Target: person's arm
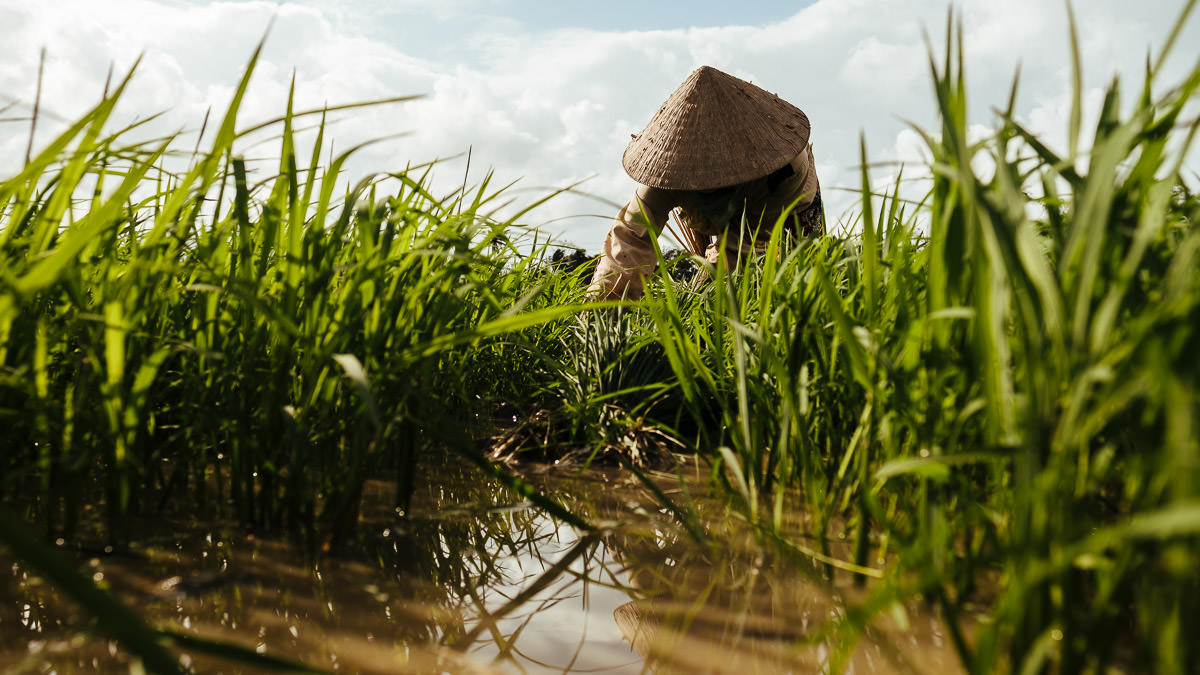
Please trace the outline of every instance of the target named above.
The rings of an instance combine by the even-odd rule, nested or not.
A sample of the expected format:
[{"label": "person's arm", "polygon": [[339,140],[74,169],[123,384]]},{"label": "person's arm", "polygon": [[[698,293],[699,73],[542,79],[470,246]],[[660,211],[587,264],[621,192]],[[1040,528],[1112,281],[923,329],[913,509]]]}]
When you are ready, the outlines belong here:
[{"label": "person's arm", "polygon": [[632,299],[640,298],[643,293],[643,277],[653,273],[657,262],[650,236],[657,236],[664,226],[671,210],[675,205],[669,192],[640,185],[633,200],[620,209],[606,237],[601,256],[589,288],[589,294],[599,299],[626,297]]},{"label": "person's arm", "polygon": [[824,233],[825,225],[823,206],[820,193],[820,187],[815,167],[815,160],[812,150],[812,142],[794,161],[793,166],[798,166],[798,172],[801,177],[801,183],[800,190],[802,197],[793,210],[797,214],[802,235],[818,235]]}]

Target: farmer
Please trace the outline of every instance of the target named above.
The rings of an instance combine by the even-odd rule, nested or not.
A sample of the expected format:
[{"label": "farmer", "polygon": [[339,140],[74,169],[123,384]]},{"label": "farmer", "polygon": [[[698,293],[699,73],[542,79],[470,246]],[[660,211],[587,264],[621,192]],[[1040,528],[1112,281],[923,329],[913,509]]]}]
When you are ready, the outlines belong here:
[{"label": "farmer", "polygon": [[683,229],[679,236],[692,251],[716,264],[724,237],[724,252],[730,269],[735,269],[738,259],[753,250],[762,252],[777,220],[786,213],[785,230],[794,236],[821,234],[824,229],[824,218],[809,136],[811,127],[805,113],[772,93],[708,66],[696,69],[670,97],[625,150],[622,163],[627,173],[640,184],[633,199],[620,210],[608,233],[589,291],[597,298],[641,297],[643,277],[654,271],[656,259],[650,237],[659,235],[676,207]]}]

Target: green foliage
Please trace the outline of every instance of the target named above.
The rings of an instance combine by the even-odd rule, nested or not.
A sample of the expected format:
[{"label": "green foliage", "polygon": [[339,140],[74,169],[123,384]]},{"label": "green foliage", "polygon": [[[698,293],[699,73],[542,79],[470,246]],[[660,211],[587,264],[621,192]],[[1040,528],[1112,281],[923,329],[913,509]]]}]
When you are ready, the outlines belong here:
[{"label": "green foliage", "polygon": [[[1200,653],[1191,638],[1200,628],[1200,369],[1193,355],[1200,349],[1200,206],[1182,168],[1199,123],[1185,117],[1200,85],[1200,66],[1173,88],[1154,87],[1162,55],[1133,103],[1125,106],[1118,82],[1110,84],[1093,134],[1083,134],[1078,55],[1067,151],[1057,153],[1014,118],[1017,85],[990,138],[969,140],[962,34],[950,21],[945,54],[929,59],[942,128],[922,133],[931,153],[929,194],[915,205],[901,197],[902,181],[877,194],[864,167],[856,236],[789,241],[776,222],[767,249],[730,271],[721,260],[702,287],[678,282],[664,263],[642,302],[596,305],[579,317],[588,267],[557,271],[542,245],[518,252],[516,218],[496,222],[497,194],[487,183],[437,198],[419,170],[364,181],[335,200],[341,156],[322,168],[316,152],[302,168],[295,153],[292,112],[284,116],[279,170],[258,182],[237,151],[236,113],[246,79],[207,151],[179,176],[157,171],[171,144],[122,146],[123,132],[104,134],[123,84],[0,188],[0,484],[4,497],[52,532],[75,532],[89,504],[102,504],[109,539],[120,540],[124,518],[168,506],[300,535],[315,547],[352,534],[364,479],[394,475],[397,507],[407,510],[421,453],[448,446],[556,516],[588,526],[563,506],[469,448],[499,404],[524,412],[549,411],[566,444],[587,449],[672,440],[707,461],[715,483],[766,541],[872,583],[868,601],[845,616],[835,671],[875,615],[918,596],[939,607],[970,672],[1199,671]],[[700,541],[702,518],[654,492]],[[787,514],[811,514],[812,532],[788,532]],[[844,536],[852,543],[848,560],[831,543]],[[17,555],[39,556],[35,545],[20,543]]]},{"label": "green foliage", "polygon": [[[418,455],[425,447],[463,441],[443,431],[470,421],[481,375],[462,378],[461,363],[479,363],[475,345],[575,313],[578,305],[545,302],[527,282],[540,253],[518,254],[513,223],[492,218],[500,191],[483,184],[442,198],[429,193],[422,169],[361,182],[336,200],[337,178],[349,151],[320,166],[324,116],[307,167],[296,156],[291,105],[282,121],[279,171],[258,182],[237,150],[236,116],[254,64],[253,60],[210,147],[181,175],[153,177],[171,143],[122,147],[125,130],[106,136],[103,131],[124,84],[14,177],[0,184],[0,256],[5,262],[0,287],[0,413],[8,429],[0,443],[0,484],[51,531],[72,534],[87,504],[102,503],[110,539],[120,544],[125,517],[167,506],[200,514],[229,515],[258,529],[297,532],[313,543],[336,543],[354,521],[363,479],[387,470],[397,477],[397,507],[406,509]],[[76,217],[74,205],[83,194],[92,195]]]},{"label": "green foliage", "polygon": [[[714,476],[750,520],[777,539],[785,513],[804,508],[814,517],[819,558],[841,568],[883,576],[876,598],[922,595],[941,608],[969,671],[1096,672],[1145,664],[1159,672],[1190,672],[1200,667],[1200,654],[1187,636],[1196,630],[1200,581],[1200,446],[1194,420],[1200,419],[1200,373],[1194,360],[1200,316],[1196,204],[1180,170],[1198,126],[1183,116],[1200,83],[1200,68],[1156,99],[1151,79],[1129,110],[1122,107],[1118,82],[1110,85],[1093,136],[1082,136],[1078,83],[1066,155],[1057,155],[1013,117],[1017,86],[992,138],[969,142],[961,34],[951,21],[945,56],[930,62],[943,125],[938,134],[921,131],[931,152],[932,189],[920,205],[903,201],[899,186],[876,195],[864,168],[859,236],[782,244],[777,224],[768,252],[743,263],[740,273],[711,268],[712,288],[695,298],[682,293],[664,274],[642,306],[641,332],[659,340],[694,418],[703,422],[693,445],[713,463]],[[830,560],[830,536],[850,536],[853,560]],[[978,615],[985,580],[999,576],[999,597]],[[847,635],[861,631],[871,612],[855,617]],[[975,622],[972,635],[957,629]]]}]

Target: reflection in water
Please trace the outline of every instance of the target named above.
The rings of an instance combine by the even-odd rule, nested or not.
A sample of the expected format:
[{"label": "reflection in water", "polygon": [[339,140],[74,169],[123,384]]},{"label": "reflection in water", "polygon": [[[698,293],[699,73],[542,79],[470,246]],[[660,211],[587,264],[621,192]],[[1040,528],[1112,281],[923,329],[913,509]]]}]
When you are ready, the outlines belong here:
[{"label": "reflection in water", "polygon": [[[833,584],[822,579],[818,571],[767,559],[758,547],[723,544],[720,548],[701,550],[689,540],[660,538],[608,543],[628,562],[627,576],[638,597],[616,609],[613,617],[626,638],[657,672],[722,673],[763,672],[819,673],[829,671],[838,637],[833,633],[845,617],[850,596],[860,603],[866,596],[846,584]],[[963,672],[951,644],[944,637],[937,621],[919,606],[895,607],[892,613],[870,624],[843,663],[847,673]]]},{"label": "reflection in water", "polygon": [[[589,472],[588,478],[546,478],[544,486],[596,522],[621,523],[599,534],[583,535],[517,502],[505,491],[462,467],[445,466],[405,519],[390,509],[390,485],[367,484],[362,539],[352,552],[337,557],[309,558],[293,547],[233,529],[199,526],[181,532],[148,523],[139,549],[118,553],[91,550],[64,541],[90,573],[159,626],[240,645],[322,669],[344,672],[725,672],[820,672],[829,664],[829,619],[843,616],[846,590],[823,581],[816,571],[769,558],[718,508],[707,528],[720,545],[702,549],[650,506],[642,491],[617,473]],[[127,672],[129,666],[113,645],[87,635],[87,622],[52,590],[9,562],[13,575],[0,575],[0,670],[7,672]],[[913,608],[898,609],[866,631],[849,663],[854,672],[952,672],[958,664],[931,617]],[[230,672],[230,664],[193,654],[188,657],[199,672]]]}]

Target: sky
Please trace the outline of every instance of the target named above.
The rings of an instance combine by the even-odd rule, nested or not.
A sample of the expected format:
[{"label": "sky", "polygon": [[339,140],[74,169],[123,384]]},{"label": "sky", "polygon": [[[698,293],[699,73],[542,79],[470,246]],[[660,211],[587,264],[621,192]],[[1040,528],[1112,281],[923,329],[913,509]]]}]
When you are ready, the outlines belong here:
[{"label": "sky", "polygon": [[[142,59],[118,110],[125,122],[161,113],[143,134],[180,133],[180,147],[192,148],[206,111],[223,112],[255,46],[266,35],[266,44],[239,119],[243,128],[282,114],[294,75],[298,110],[403,95],[421,95],[418,100],[337,114],[329,131],[335,151],[384,137],[356,153],[346,169],[352,179],[440,159],[431,179],[436,191],[447,192],[464,181],[476,185],[491,170],[493,186],[515,183],[506,193],[517,207],[575,184],[576,193],[557,196],[522,219],[563,241],[596,251],[618,207],[632,196],[634,185],[620,167],[621,152],[672,91],[699,65],[711,65],[778,94],[807,112],[827,213],[833,221],[852,222],[854,198],[846,189],[859,183],[859,139],[865,141],[875,181],[884,182],[902,161],[909,176],[922,157],[920,137],[910,126],[937,127],[925,35],[939,50],[945,39],[947,0],[851,0],[594,3],[533,0],[391,0],[300,0],[295,2],[182,0],[0,0],[0,176],[13,174],[24,160],[41,49],[46,53],[36,146],[99,101],[110,66],[120,75]],[[1020,64],[1018,119],[1058,148],[1064,148],[1070,99],[1070,70],[1066,2],[1039,0],[960,0],[953,5],[964,26],[972,131],[980,138],[993,126]],[[1085,101],[1094,110],[1113,75],[1120,74],[1128,97],[1140,89],[1147,55],[1158,53],[1184,0],[1074,0],[1085,72]],[[1191,17],[1161,83],[1177,83],[1200,56],[1200,17]],[[263,176],[270,174],[273,144],[262,135],[239,148]]]}]

